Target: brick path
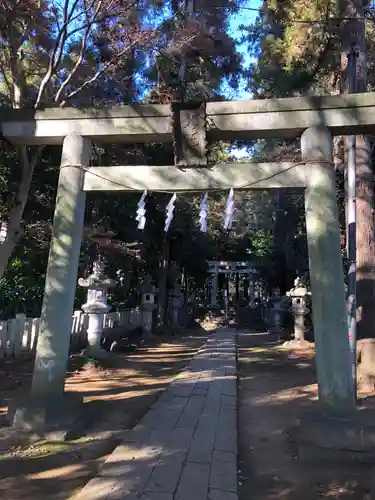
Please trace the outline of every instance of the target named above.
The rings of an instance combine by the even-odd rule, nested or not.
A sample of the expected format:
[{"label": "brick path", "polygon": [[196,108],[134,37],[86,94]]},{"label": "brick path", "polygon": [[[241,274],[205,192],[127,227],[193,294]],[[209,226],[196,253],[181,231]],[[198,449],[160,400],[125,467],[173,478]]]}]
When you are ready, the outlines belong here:
[{"label": "brick path", "polygon": [[190,364],[175,380],[141,420],[128,434],[121,445],[117,447],[104,464],[98,476],[90,481],[73,500],[238,500],[237,487],[237,408],[235,333],[227,329],[219,329],[200,350]]}]

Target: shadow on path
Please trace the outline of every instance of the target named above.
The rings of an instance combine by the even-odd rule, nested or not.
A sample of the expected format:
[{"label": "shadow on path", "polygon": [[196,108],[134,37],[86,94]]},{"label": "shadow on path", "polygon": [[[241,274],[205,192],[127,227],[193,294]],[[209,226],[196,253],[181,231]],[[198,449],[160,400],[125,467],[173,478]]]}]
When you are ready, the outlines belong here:
[{"label": "shadow on path", "polygon": [[270,341],[270,335],[259,333],[238,334],[239,402],[239,458],[240,500],[316,500],[322,498],[340,500],[369,500],[375,498],[373,488],[374,483],[373,476],[375,464],[356,464],[343,462],[339,455],[327,457],[321,450],[313,450],[309,455],[303,454],[286,430],[304,409],[316,403],[317,391],[315,372],[314,354],[312,350],[300,351],[287,351],[280,348],[280,344]]},{"label": "shadow on path", "polygon": [[[94,369],[75,371],[73,362],[66,384],[67,388],[80,394],[85,398],[86,412],[90,414],[91,426],[85,429],[85,436],[73,442],[47,443],[40,442],[31,446],[22,439],[9,438],[9,431],[6,427],[0,428],[0,497],[7,500],[34,499],[65,500],[85,485],[90,477],[94,476],[107,457],[119,443],[126,431],[134,426],[170,383],[192,358],[207,337],[207,333],[200,329],[195,329],[176,336],[163,336],[143,345],[134,354],[118,355],[119,361],[115,367],[108,366],[100,370]],[[5,413],[7,399],[15,396],[27,388],[31,377],[32,363],[24,360],[8,361],[4,367],[12,376],[12,382],[0,386],[1,409]]]}]

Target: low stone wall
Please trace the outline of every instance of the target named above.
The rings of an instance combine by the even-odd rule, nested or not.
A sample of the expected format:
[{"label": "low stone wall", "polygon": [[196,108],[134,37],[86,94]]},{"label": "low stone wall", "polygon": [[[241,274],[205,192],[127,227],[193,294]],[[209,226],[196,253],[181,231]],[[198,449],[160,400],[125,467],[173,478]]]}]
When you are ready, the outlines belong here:
[{"label": "low stone wall", "polygon": [[[34,354],[36,347],[40,326],[40,318],[29,318],[22,314],[17,314],[16,317],[5,321],[0,321],[0,359],[12,357],[16,358],[26,354]],[[111,312],[105,315],[105,320],[104,325],[105,329],[112,329],[120,326],[123,331],[131,330],[140,326],[142,318],[140,309],[137,307],[132,309],[115,312]],[[75,311],[72,319],[71,342],[71,348],[73,349],[86,344],[86,333],[88,321],[88,316],[81,311]]]}]

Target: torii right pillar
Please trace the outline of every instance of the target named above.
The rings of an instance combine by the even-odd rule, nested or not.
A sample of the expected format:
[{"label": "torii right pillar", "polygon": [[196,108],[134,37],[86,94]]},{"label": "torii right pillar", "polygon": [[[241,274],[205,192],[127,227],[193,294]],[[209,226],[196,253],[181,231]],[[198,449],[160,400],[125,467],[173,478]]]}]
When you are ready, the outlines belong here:
[{"label": "torii right pillar", "polygon": [[312,306],[319,399],[323,407],[334,412],[345,412],[355,409],[355,392],[352,379],[344,282],[344,274],[340,241],[340,229],[337,204],[335,174],[332,162],[332,138],[328,129],[323,126],[308,128],[302,135],[301,140],[302,161],[306,161],[306,171],[307,187],[305,195],[306,224],[312,298]]}]

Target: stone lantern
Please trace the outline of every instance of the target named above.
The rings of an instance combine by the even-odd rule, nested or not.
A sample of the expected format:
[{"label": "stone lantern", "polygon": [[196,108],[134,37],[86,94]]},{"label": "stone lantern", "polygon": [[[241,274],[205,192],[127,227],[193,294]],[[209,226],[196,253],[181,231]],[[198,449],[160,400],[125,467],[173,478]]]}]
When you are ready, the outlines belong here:
[{"label": "stone lantern", "polygon": [[109,278],[105,275],[104,270],[105,264],[100,258],[93,263],[93,270],[91,275],[87,279],[79,278],[78,285],[87,289],[87,302],[82,305],[82,310],[89,316],[87,333],[88,345],[88,353],[94,355],[101,352],[101,339],[104,327],[104,319],[105,315],[110,309],[107,303],[108,289],[116,286],[117,281]]},{"label": "stone lantern", "polygon": [[307,306],[307,302],[308,298],[311,294],[301,279],[302,278],[297,277],[294,282],[294,286],[286,295],[292,299],[292,310],[294,318],[294,340],[300,343],[305,341],[305,317],[310,311]]},{"label": "stone lantern", "polygon": [[141,299],[142,325],[143,334],[150,335],[152,334],[153,316],[153,312],[157,307],[155,301],[157,289],[153,284],[150,276],[147,274],[143,282],[140,287]]}]

